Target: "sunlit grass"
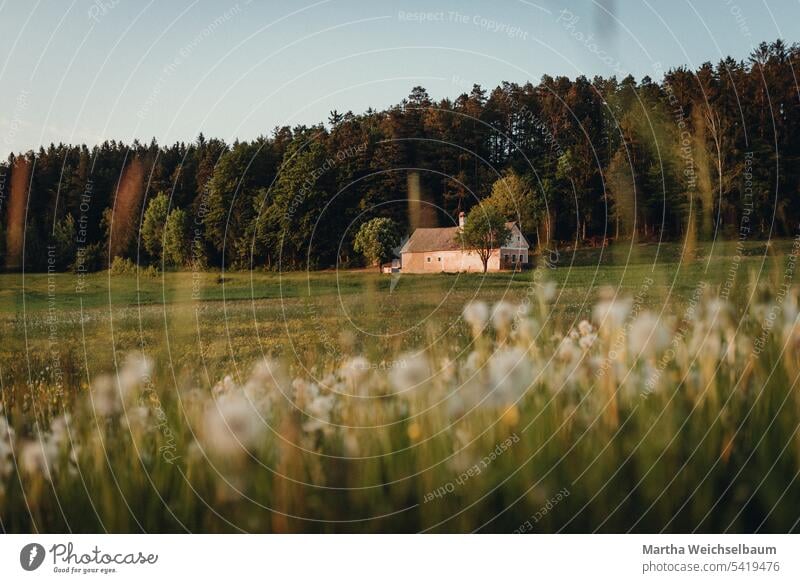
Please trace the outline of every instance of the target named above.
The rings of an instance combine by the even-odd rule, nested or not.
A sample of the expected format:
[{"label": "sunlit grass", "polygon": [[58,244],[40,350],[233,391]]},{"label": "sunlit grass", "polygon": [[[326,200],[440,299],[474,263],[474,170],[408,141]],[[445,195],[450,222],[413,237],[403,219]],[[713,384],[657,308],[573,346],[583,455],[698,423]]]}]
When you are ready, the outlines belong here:
[{"label": "sunlit grass", "polygon": [[[75,275],[19,275],[5,275],[0,310],[4,339],[0,363],[4,413],[0,430],[0,516],[4,530],[223,531],[514,531],[528,522],[531,531],[790,530],[796,518],[781,509],[796,507],[799,462],[797,374],[800,370],[797,314],[791,241],[772,245],[750,244],[740,259],[732,243],[702,248],[696,261],[681,264],[677,246],[639,247],[562,253],[557,267],[515,274],[403,276],[397,281],[372,273],[209,274],[169,273],[159,278],[92,274],[82,295],[74,294]],[[569,493],[544,517],[539,510],[559,491]]]}]

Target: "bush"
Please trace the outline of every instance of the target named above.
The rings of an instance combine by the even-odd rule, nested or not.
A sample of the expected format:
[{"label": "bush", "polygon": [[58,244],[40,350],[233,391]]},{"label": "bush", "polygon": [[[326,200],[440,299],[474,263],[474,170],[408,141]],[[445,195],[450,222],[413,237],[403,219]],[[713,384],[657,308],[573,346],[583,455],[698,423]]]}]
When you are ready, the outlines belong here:
[{"label": "bush", "polygon": [[109,270],[112,275],[139,275],[147,277],[157,277],[159,273],[157,268],[153,266],[141,267],[130,259],[117,256],[113,260]]},{"label": "bush", "polygon": [[102,270],[106,265],[106,249],[101,243],[94,243],[83,247],[78,247],[75,252],[75,257],[69,268],[72,273],[90,273]]}]

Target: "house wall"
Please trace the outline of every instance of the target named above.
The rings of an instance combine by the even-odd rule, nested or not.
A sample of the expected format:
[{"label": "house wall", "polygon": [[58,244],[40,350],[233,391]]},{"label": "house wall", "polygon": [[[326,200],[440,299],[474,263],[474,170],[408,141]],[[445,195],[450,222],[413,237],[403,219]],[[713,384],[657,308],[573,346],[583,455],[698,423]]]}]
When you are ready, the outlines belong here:
[{"label": "house wall", "polygon": [[529,245],[527,241],[516,224],[515,224],[512,230],[510,239],[505,246],[501,248],[500,255],[502,262],[507,265],[515,263],[527,264],[529,256]]},{"label": "house wall", "polygon": [[[483,272],[483,266],[478,254],[473,251],[449,250],[447,251],[408,252],[401,254],[402,264],[402,272],[406,273],[471,272]],[[510,268],[515,255],[518,263],[527,264],[529,259],[529,244],[517,226],[513,225],[511,237],[507,245],[499,250],[494,250],[490,256],[487,266],[487,271],[498,271],[502,268]],[[507,254],[509,261],[503,261]]]},{"label": "house wall", "polygon": [[514,262],[516,257],[516,262],[527,264],[528,262],[529,249],[525,247],[504,247],[499,251],[504,262]]},{"label": "house wall", "polygon": [[[402,253],[402,272],[406,273],[469,272],[483,272],[483,265],[479,256],[476,252],[464,252],[460,250],[442,251]],[[496,250],[490,255],[487,267],[488,271],[500,271],[500,253]]]}]

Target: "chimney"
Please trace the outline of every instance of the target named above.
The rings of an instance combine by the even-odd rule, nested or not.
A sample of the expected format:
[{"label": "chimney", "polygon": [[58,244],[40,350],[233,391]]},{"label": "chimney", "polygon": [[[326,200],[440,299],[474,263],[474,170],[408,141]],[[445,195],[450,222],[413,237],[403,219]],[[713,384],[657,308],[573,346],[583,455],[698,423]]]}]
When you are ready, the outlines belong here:
[{"label": "chimney", "polygon": [[463,228],[465,224],[465,214],[462,210],[462,212],[459,212],[458,219],[459,223],[459,227]]}]

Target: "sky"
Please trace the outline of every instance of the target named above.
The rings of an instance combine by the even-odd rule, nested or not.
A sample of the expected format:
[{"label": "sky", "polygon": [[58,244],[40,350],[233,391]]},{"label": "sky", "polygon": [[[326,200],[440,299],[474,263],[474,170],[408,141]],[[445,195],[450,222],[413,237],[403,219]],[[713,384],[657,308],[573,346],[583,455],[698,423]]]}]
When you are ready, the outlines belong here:
[{"label": "sky", "polygon": [[96,144],[106,139],[150,141],[154,136],[161,144],[193,140],[201,132],[230,141],[268,134],[277,126],[325,122],[331,110],[362,112],[371,107],[380,109],[399,103],[415,85],[423,85],[433,98],[456,97],[478,83],[490,89],[504,81],[537,83],[542,76],[647,75],[658,80],[667,69],[682,65],[692,67],[730,55],[744,60],[758,43],[783,38],[789,45],[800,40],[800,3],[796,0],[575,0],[393,1],[318,0],[274,1],[244,0],[0,0],[0,157],[56,142]]}]

